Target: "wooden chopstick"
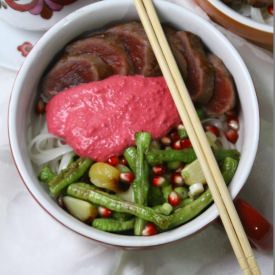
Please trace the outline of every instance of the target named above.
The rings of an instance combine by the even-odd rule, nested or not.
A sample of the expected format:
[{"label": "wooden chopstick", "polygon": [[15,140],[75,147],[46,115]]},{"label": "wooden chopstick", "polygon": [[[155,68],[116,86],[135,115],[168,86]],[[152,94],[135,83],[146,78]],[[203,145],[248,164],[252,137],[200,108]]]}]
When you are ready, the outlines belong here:
[{"label": "wooden chopstick", "polygon": [[254,257],[253,253],[246,236],[225,183],[201,125],[200,121],[197,116],[196,112],[178,68],[175,60],[166,39],[151,0],[136,0],[135,2],[140,17],[155,54],[167,83],[180,115],[183,121],[201,165],[214,200],[218,208],[220,215],[233,248],[240,265],[245,274],[261,274]]}]

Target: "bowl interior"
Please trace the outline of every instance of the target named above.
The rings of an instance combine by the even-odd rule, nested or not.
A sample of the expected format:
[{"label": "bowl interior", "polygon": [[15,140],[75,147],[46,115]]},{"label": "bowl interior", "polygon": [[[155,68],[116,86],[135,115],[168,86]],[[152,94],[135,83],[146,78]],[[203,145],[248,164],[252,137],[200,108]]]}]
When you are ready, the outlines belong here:
[{"label": "bowl interior", "polygon": [[[132,0],[110,0],[93,4],[77,11],[62,20],[45,34],[38,42],[26,60],[17,77],[11,97],[9,112],[9,131],[11,147],[17,167],[24,182],[34,197],[44,209],[59,221],[71,229],[83,235],[95,240],[114,245],[132,247],[141,247],[158,245],[171,242],[187,236],[197,231],[215,219],[218,215],[217,208],[213,205],[195,219],[176,229],[149,238],[129,236],[116,235],[99,231],[78,221],[64,211],[52,200],[47,191],[38,181],[28,153],[27,134],[30,122],[34,115],[33,106],[38,93],[38,86],[40,78],[53,57],[71,40],[85,32],[99,29],[111,23],[139,19]],[[234,77],[239,95],[242,110],[240,119],[241,125],[240,137],[237,146],[241,153],[240,163],[230,188],[231,193],[234,198],[242,187],[246,180],[252,166],[256,152],[259,132],[258,107],[254,89],[251,79],[245,65],[236,51],[222,34],[201,18],[176,5],[163,1],[155,1],[159,15],[162,21],[171,24],[177,29],[190,31],[200,36],[209,49],[222,59]]]},{"label": "bowl interior", "polygon": [[226,4],[219,0],[209,0],[210,3],[219,10],[223,13],[227,15],[229,17],[245,25],[258,30],[269,33],[273,33],[273,26],[257,22],[249,18],[242,15],[233,9],[227,6]]}]

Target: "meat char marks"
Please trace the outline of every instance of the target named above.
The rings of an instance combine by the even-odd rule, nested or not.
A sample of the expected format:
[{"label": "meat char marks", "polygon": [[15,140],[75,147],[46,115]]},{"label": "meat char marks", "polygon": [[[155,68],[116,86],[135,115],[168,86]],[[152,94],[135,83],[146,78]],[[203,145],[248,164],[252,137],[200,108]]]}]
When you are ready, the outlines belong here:
[{"label": "meat char marks", "polygon": [[224,64],[218,57],[213,54],[209,54],[208,59],[213,66],[215,71],[214,93],[211,99],[205,107],[206,112],[210,115],[217,116],[221,115],[235,107],[236,99],[236,95],[234,82],[231,75],[227,69]]},{"label": "meat char marks", "polygon": [[115,26],[107,30],[107,33],[110,33],[118,37],[122,41],[125,48],[129,56],[134,67],[135,73],[145,76],[160,76],[161,72],[154,54],[149,41],[142,25],[138,22],[131,22]]},{"label": "meat char marks", "polygon": [[187,64],[187,76],[186,83],[191,97],[194,102],[201,104],[205,104],[209,101],[213,94],[214,82],[214,72],[213,67],[210,63],[208,59],[202,42],[199,37],[189,32],[180,31],[176,33],[181,45],[180,50],[183,54],[186,60]]},{"label": "meat char marks", "polygon": [[76,56],[63,56],[57,63],[50,71],[44,79],[42,86],[43,94],[43,99],[47,101],[59,92],[82,83],[86,83],[99,80],[107,77],[112,74],[112,68],[107,64],[99,57],[87,54],[83,54]]}]

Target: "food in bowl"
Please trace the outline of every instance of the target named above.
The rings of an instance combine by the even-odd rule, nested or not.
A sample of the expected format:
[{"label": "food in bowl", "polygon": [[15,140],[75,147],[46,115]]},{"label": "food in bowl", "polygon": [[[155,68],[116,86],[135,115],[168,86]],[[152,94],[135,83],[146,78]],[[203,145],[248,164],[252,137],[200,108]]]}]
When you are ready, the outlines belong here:
[{"label": "food in bowl", "polygon": [[[41,80],[42,100],[37,104],[38,118],[41,124],[30,142],[30,152],[33,163],[41,168],[39,179],[46,184],[52,196],[60,205],[76,218],[98,229],[109,232],[149,236],[174,228],[187,222],[196,217],[212,203],[212,197],[186,131],[180,119],[145,33],[140,22],[128,22],[85,37],[78,38],[67,45],[53,62]],[[165,27],[168,38],[202,122],[226,182],[230,182],[237,168],[240,155],[234,145],[238,139],[238,125],[237,98],[233,78],[222,61],[207,48],[197,35],[184,31],[177,31],[169,27]]]},{"label": "food in bowl", "polygon": [[266,24],[273,26],[273,1],[271,0],[220,0],[231,7],[235,10],[237,11],[244,16],[249,18],[259,23]]}]

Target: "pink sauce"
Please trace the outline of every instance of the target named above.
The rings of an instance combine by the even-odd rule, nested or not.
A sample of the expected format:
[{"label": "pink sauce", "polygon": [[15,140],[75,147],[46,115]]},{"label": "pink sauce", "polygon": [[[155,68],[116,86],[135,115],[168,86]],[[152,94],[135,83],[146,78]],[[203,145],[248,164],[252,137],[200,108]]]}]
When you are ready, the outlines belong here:
[{"label": "pink sauce", "polygon": [[104,80],[80,85],[64,91],[53,97],[47,105],[46,112],[47,123],[49,132],[64,139],[66,143],[70,145],[79,156],[91,158],[98,161],[104,161],[109,157],[115,155],[119,155],[129,146],[134,145],[134,133],[141,131],[149,131],[155,139],[162,137],[173,127],[181,121],[165,81],[163,77],[146,78],[142,76],[113,76]]}]

